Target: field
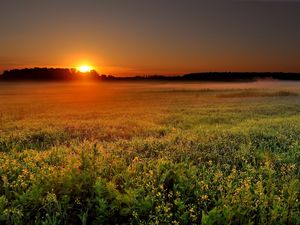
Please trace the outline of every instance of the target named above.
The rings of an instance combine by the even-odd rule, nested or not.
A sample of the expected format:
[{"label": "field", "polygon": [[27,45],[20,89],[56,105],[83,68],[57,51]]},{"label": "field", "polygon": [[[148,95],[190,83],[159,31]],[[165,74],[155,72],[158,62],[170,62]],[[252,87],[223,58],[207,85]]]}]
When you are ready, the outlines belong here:
[{"label": "field", "polygon": [[300,224],[300,83],[284,82],[230,83],[161,83],[157,82],[133,83],[106,82],[97,84],[55,83],[44,84],[32,83],[0,83],[0,224],[175,224]]}]

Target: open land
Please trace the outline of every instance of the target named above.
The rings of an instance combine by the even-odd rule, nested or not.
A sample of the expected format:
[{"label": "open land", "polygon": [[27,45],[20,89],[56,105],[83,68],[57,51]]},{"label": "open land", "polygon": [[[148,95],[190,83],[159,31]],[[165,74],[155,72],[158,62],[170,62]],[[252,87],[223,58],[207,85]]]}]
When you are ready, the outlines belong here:
[{"label": "open land", "polygon": [[299,200],[300,180],[300,82],[261,81],[248,83],[113,82],[83,83],[0,83],[0,223],[13,224],[300,224]]}]

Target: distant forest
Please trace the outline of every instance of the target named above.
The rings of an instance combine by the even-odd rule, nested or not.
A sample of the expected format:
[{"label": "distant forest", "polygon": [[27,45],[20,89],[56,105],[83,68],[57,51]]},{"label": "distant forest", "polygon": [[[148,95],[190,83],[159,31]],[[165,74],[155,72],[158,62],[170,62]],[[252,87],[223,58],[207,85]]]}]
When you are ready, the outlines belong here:
[{"label": "distant forest", "polygon": [[129,77],[119,77],[111,75],[98,74],[95,70],[86,73],[82,73],[75,69],[61,68],[29,68],[24,69],[16,69],[4,71],[2,75],[0,75],[0,81],[144,81],[148,80],[167,81],[210,81],[235,82],[242,81],[249,82],[258,80],[262,79],[279,80],[300,80],[300,73],[286,73],[276,72],[272,73],[266,72],[258,73],[260,72],[218,72],[196,73],[192,73],[183,75],[175,76],[152,75],[148,75]]},{"label": "distant forest", "polygon": [[27,69],[15,69],[7,71],[4,71],[2,75],[0,75],[0,80],[5,81],[68,81],[91,80],[96,80],[100,79],[100,78],[99,74],[95,71],[94,70],[90,72],[83,74],[77,70],[76,69],[60,68],[29,68],[31,69],[25,68]]}]

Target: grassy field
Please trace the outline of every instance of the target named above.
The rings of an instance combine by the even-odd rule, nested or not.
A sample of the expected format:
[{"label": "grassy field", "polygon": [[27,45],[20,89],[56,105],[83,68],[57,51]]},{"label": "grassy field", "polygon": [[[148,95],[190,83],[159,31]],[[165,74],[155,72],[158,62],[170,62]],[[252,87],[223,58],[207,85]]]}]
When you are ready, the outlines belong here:
[{"label": "grassy field", "polygon": [[66,84],[0,83],[0,224],[182,224],[300,224],[300,83],[264,82],[239,84],[179,83],[116,83]]}]

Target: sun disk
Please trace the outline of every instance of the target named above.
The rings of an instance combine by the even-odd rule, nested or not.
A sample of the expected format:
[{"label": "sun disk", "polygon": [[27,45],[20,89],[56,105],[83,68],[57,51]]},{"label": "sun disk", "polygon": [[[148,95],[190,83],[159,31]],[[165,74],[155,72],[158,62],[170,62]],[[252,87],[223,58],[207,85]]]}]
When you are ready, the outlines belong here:
[{"label": "sun disk", "polygon": [[79,66],[78,69],[81,73],[86,73],[91,71],[92,69],[92,67],[87,65],[81,65],[83,66]]}]

